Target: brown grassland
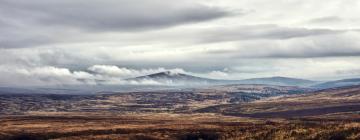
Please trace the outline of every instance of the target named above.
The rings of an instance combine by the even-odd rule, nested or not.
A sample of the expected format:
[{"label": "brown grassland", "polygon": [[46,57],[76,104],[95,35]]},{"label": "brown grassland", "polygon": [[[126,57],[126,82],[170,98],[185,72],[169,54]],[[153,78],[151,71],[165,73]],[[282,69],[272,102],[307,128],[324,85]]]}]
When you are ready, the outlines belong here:
[{"label": "brown grassland", "polygon": [[[163,96],[163,94],[150,94],[145,98],[136,98],[125,96],[130,102],[142,105],[125,111],[112,108],[106,109],[89,110],[88,107],[98,104],[98,98],[89,98],[61,99],[55,103],[45,100],[41,103],[28,97],[24,98],[3,98],[3,104],[10,105],[6,108],[2,108],[2,112],[16,110],[15,114],[4,114],[0,116],[0,140],[45,140],[49,139],[64,140],[80,140],[84,139],[97,140],[168,140],[282,140],[360,140],[360,87],[343,88],[324,90],[306,94],[273,97],[250,102],[233,103],[207,95],[204,97],[197,94],[183,94],[177,93],[170,96]],[[149,106],[154,107],[153,103],[159,103],[160,99],[167,102],[160,105],[167,110],[147,111],[142,108]],[[178,112],[176,108],[178,104],[187,105],[190,101],[194,106],[196,102],[203,102],[200,109],[196,107],[190,107]],[[22,108],[20,104],[27,105],[32,104],[37,105],[39,109],[35,108]],[[74,111],[72,106],[67,110],[62,107],[68,104],[79,107]],[[185,101],[171,97],[175,96],[181,97],[186,95]],[[44,110],[42,106],[54,108],[50,111]],[[101,104],[109,99],[101,96]],[[155,99],[150,101],[150,97]]]},{"label": "brown grassland", "polygon": [[2,117],[0,123],[0,139],[19,140],[43,140],[48,139],[67,140],[96,139],[113,140],[122,139],[127,140],[166,139],[192,140],[203,139],[211,140],[222,139],[226,140],[230,139],[235,140],[247,139],[252,140],[268,140],[272,139],[283,140],[296,139],[307,140],[334,140],[349,139],[356,140],[360,139],[360,115],[355,113],[335,114],[317,117],[313,117],[286,119],[277,118],[269,119],[259,119],[235,117],[206,113],[200,114],[178,114],[156,113],[115,115],[113,114],[102,115],[83,113],[85,114],[72,114],[66,113],[46,114],[36,113],[32,115],[22,116],[10,116]]}]

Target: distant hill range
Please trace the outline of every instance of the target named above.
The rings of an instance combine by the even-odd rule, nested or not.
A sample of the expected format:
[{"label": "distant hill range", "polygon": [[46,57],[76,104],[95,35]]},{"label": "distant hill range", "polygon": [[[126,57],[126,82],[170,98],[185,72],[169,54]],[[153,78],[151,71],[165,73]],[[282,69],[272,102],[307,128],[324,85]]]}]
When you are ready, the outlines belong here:
[{"label": "distant hill range", "polygon": [[360,85],[360,78],[355,78],[353,79],[348,79],[338,80],[326,82],[314,85],[312,87],[321,89],[334,88],[348,86]]},{"label": "distant hill range", "polygon": [[310,86],[319,82],[308,80],[295,78],[283,77],[269,77],[267,78],[257,78],[241,80],[239,82],[242,84],[259,84],[274,85],[291,86],[304,86],[302,87]]},{"label": "distant hill range", "polygon": [[177,90],[182,90],[194,88],[205,87],[220,85],[237,85],[241,84],[246,85],[263,85],[286,86],[294,86],[306,88],[311,88],[319,90],[323,89],[332,88],[352,86],[356,85],[360,85],[360,78],[348,79],[341,80],[320,82],[303,79],[284,77],[274,77],[256,78],[240,80],[234,80],[214,79],[195,76],[187,74],[168,71],[147,75],[126,79],[124,81],[128,81],[121,84],[104,84],[100,83],[96,85],[59,85],[51,86],[29,87],[0,87],[0,94],[5,94],[9,93],[16,94],[28,93],[37,94],[92,94],[114,92],[142,91]]},{"label": "distant hill range", "polygon": [[150,81],[158,83],[166,84],[171,85],[195,86],[204,85],[212,85],[233,84],[261,84],[270,85],[291,86],[310,86],[315,84],[319,82],[309,80],[293,78],[283,77],[275,77],[261,78],[257,78],[241,80],[226,80],[212,79],[199,77],[186,74],[173,72],[169,71],[164,71],[166,72],[162,72],[134,78],[126,79],[128,81],[142,82],[143,81]]},{"label": "distant hill range", "polygon": [[231,104],[212,106],[204,108],[198,110],[198,112],[217,113],[222,113],[226,115],[230,115],[244,117],[269,118],[290,118],[294,117],[315,116],[319,115],[323,116],[333,114],[352,113],[360,111],[360,86],[349,86],[345,87],[341,87],[321,90],[312,92],[308,92],[305,94],[296,94],[288,96],[283,96],[273,97],[258,101],[240,104]]}]

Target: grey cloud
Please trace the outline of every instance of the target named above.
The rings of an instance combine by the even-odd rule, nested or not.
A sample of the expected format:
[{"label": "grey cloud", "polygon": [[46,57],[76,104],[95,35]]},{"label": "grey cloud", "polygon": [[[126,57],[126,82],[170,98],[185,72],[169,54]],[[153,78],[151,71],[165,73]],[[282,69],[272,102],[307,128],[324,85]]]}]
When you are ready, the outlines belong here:
[{"label": "grey cloud", "polygon": [[[208,52],[214,55],[216,54],[219,55],[226,56],[230,58],[234,58],[239,59],[241,58],[246,59],[270,59],[268,58],[274,59],[278,59],[299,58],[311,58],[332,57],[355,57],[360,56],[360,49],[351,48],[349,49],[343,49],[339,48],[339,49],[334,48],[334,50],[327,50],[325,51],[320,48],[313,48],[309,46],[305,46],[307,47],[303,47],[300,49],[291,49],[291,47],[287,47],[283,48],[279,47],[277,48],[265,49],[262,47],[253,47],[247,51],[243,50],[245,49],[230,50],[214,51]],[[295,48],[298,46],[292,46]]]},{"label": "grey cloud", "polygon": [[45,26],[55,25],[59,27],[65,26],[92,31],[126,31],[143,30],[167,27],[188,23],[205,21],[230,15],[230,13],[222,9],[203,5],[188,1],[177,1],[145,0],[147,1],[137,0],[130,1],[126,0],[91,0],[93,1],[81,0],[76,1],[66,0],[59,1],[55,0],[35,0],[31,1],[23,0],[15,1],[9,0],[5,0],[0,3],[2,13],[9,17],[16,18]]},{"label": "grey cloud", "polygon": [[20,17],[16,17],[12,18],[4,16],[3,12],[3,10],[0,5],[0,48],[23,48],[28,47],[39,46],[49,44],[56,42],[62,42],[60,41],[66,38],[72,38],[68,35],[64,36],[63,34],[67,32],[62,28],[52,28],[44,26],[40,26],[32,23],[27,20],[23,20],[27,18],[26,15],[24,18]]},{"label": "grey cloud", "polygon": [[339,70],[335,72],[338,74],[349,74],[356,75],[360,75],[360,69],[348,69],[344,70]]},{"label": "grey cloud", "polygon": [[[88,58],[84,58],[78,55],[69,53],[64,50],[53,48],[35,48],[37,49],[29,48],[16,48],[14,49],[0,49],[0,64],[4,64],[8,65],[15,64],[27,66],[40,66],[44,65],[59,66],[65,66],[70,67],[75,64],[80,62],[84,65],[89,64],[85,62],[92,60]],[[77,64],[77,67],[82,66],[79,64]]]},{"label": "grey cloud", "polygon": [[224,42],[241,41],[245,41],[272,40],[283,40],[301,38],[308,37],[312,37],[326,35],[333,35],[352,31],[359,32],[355,29],[350,30],[340,29],[339,30],[322,28],[315,28],[293,27],[286,27],[278,25],[272,24],[260,24],[258,25],[249,25],[227,26],[216,26],[212,27],[200,28],[195,30],[189,29],[180,29],[155,33],[150,32],[140,37],[136,36],[127,38],[129,40],[136,40],[140,39],[144,42],[159,41],[166,39],[166,41],[170,41],[174,43],[187,44],[185,45],[202,44],[219,43]]},{"label": "grey cloud", "polygon": [[335,34],[343,32],[346,32],[346,30],[342,30],[320,29],[311,29],[303,28],[283,27],[275,25],[250,25],[248,26],[233,27],[231,28],[227,27],[215,29],[207,31],[204,31],[203,35],[201,42],[213,42],[230,41],[247,40],[270,39],[270,40],[299,38],[302,37],[314,36],[330,34]]},{"label": "grey cloud", "polygon": [[53,43],[55,40],[48,38],[45,36],[29,35],[27,36],[23,34],[14,35],[10,36],[9,34],[4,34],[6,35],[0,35],[0,48],[21,48],[26,47],[41,46],[47,44]]},{"label": "grey cloud", "polygon": [[301,52],[295,53],[282,52],[266,55],[260,57],[271,58],[308,58],[325,57],[347,57],[360,56],[360,51],[358,50],[347,50],[341,51],[343,50],[337,50],[326,52],[322,52],[315,50],[313,50],[309,49],[309,50]]},{"label": "grey cloud", "polygon": [[343,21],[343,19],[337,16],[328,16],[324,17],[316,18],[310,20],[309,23],[317,23],[315,24],[320,23],[330,23],[339,22]]},{"label": "grey cloud", "polygon": [[257,58],[277,58],[275,59],[284,58],[282,59],[291,58],[309,58],[332,57],[349,57],[360,56],[360,50],[359,43],[352,40],[356,40],[360,37],[360,33],[356,31],[351,32],[345,32],[338,34],[332,34],[321,36],[298,38],[299,39],[281,40],[276,41],[268,40],[261,40],[254,42],[238,42],[236,47],[229,49],[223,48],[225,49],[210,50],[206,52],[210,55],[216,55],[229,57],[234,58],[248,58],[252,59]]},{"label": "grey cloud", "polygon": [[26,0],[20,0],[16,1],[10,0],[2,0],[0,3],[0,48],[16,48],[37,46],[62,43],[89,41],[88,36],[106,32],[128,32],[160,29],[184,24],[193,23],[211,20],[232,15],[229,11],[216,7],[212,7],[185,0],[186,1],[177,1],[145,0],[147,1],[137,0],[94,0],[90,1],[84,0],[75,1],[67,0],[34,0],[30,1]]}]

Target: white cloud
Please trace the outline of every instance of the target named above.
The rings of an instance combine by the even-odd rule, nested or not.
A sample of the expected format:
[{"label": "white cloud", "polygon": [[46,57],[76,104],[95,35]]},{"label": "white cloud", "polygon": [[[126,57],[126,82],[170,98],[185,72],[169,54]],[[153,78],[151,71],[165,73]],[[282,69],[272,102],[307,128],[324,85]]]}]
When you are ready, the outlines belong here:
[{"label": "white cloud", "polygon": [[63,68],[59,68],[50,66],[36,67],[19,66],[9,65],[3,65],[0,67],[0,71],[2,74],[0,79],[2,79],[1,81],[4,85],[21,86],[35,86],[58,85],[63,85],[90,84],[94,84],[95,77],[87,72],[79,71],[75,71],[71,72],[69,69]]},{"label": "white cloud", "polygon": [[115,76],[120,77],[131,77],[135,75],[139,75],[139,71],[134,70],[125,68],[120,68],[116,66],[106,65],[96,65],[89,67],[88,70],[95,73],[103,75]]},{"label": "white cloud", "polygon": [[185,73],[185,71],[184,70],[179,68],[171,69],[160,68],[152,69],[132,69],[121,67],[116,66],[112,65],[95,65],[90,67],[89,66],[88,70],[96,74],[105,75],[103,76],[117,77],[123,79],[129,78],[146,75],[162,72],[167,71],[169,71],[181,73]]},{"label": "white cloud", "polygon": [[211,71],[211,72],[204,75],[204,76],[215,79],[229,79],[229,75],[230,76],[227,72],[221,71]]},{"label": "white cloud", "polygon": [[140,81],[127,81],[124,79],[166,71],[181,73],[187,73],[181,69],[167,69],[163,68],[151,69],[138,69],[121,68],[116,66],[108,65],[95,65],[88,68],[91,73],[84,71],[74,71],[67,68],[62,68],[50,66],[41,66],[35,67],[20,65],[0,65],[0,72],[2,73],[0,76],[0,84],[8,86],[42,86],[65,85],[90,85],[101,84],[124,85],[169,85],[173,84],[168,82],[162,83],[148,79]]}]

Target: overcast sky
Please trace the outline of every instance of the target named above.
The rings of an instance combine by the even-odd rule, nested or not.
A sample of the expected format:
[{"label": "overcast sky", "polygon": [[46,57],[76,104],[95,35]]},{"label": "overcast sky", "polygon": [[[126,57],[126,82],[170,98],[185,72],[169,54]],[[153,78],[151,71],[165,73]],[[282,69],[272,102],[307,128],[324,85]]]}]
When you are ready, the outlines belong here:
[{"label": "overcast sky", "polygon": [[112,83],[120,79],[169,70],[181,72],[205,77],[221,79],[240,79],[260,77],[283,76],[320,80],[327,80],[360,77],[360,1],[355,0],[200,0],[62,0],[0,0],[0,86],[25,85],[96,83],[95,80],[107,80]]}]

